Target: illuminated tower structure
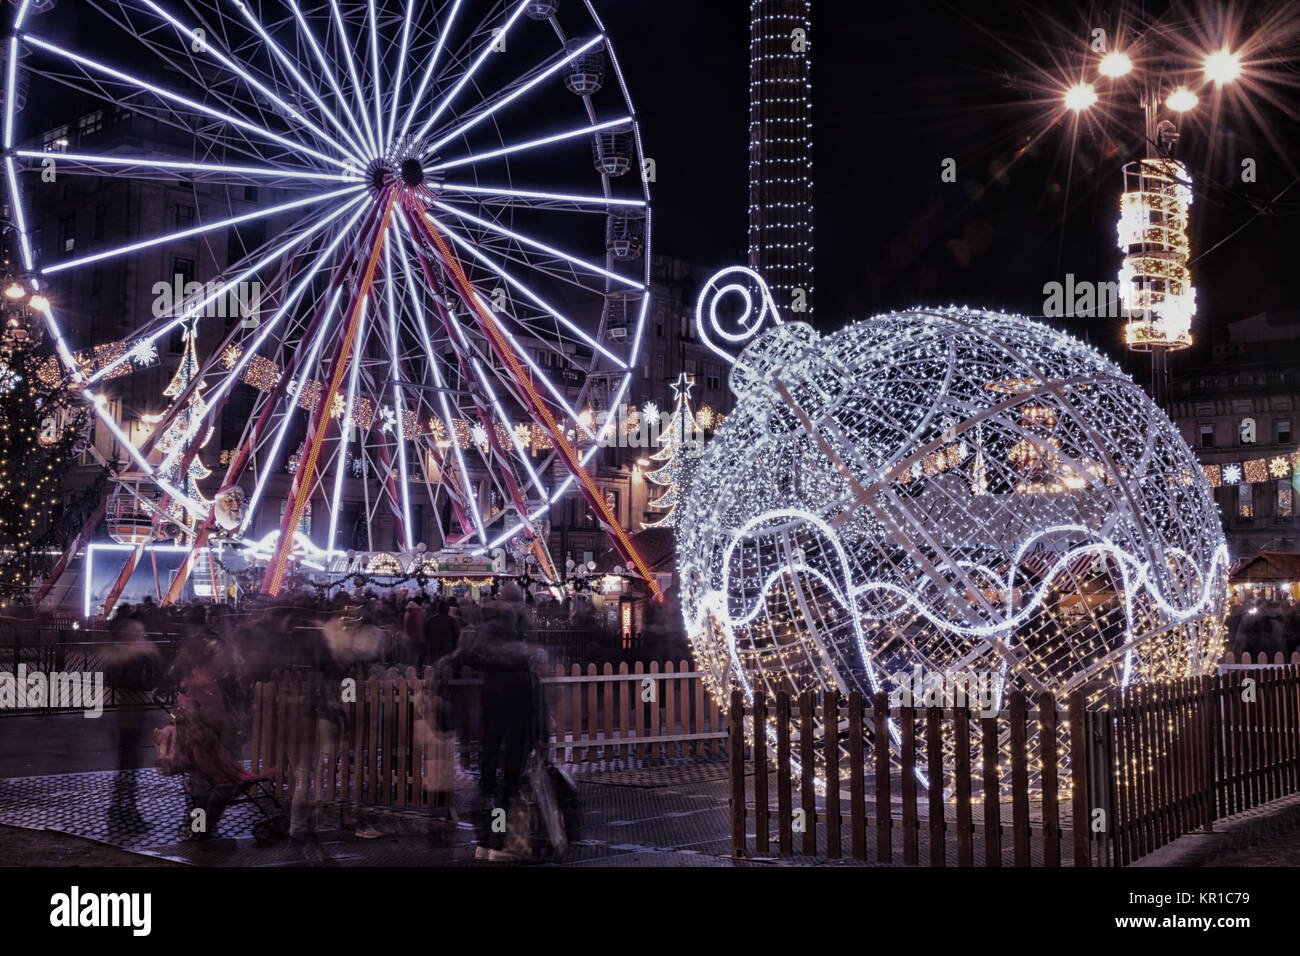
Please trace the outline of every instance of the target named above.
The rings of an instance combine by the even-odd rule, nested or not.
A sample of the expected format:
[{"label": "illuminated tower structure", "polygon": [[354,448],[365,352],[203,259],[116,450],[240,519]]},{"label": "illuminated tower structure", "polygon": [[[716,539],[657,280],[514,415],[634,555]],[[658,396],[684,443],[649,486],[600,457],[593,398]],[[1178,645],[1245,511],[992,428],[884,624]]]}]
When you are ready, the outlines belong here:
[{"label": "illuminated tower structure", "polygon": [[749,200],[748,265],[766,278],[783,319],[812,320],[814,279],[810,0],[751,0],[750,57]]}]

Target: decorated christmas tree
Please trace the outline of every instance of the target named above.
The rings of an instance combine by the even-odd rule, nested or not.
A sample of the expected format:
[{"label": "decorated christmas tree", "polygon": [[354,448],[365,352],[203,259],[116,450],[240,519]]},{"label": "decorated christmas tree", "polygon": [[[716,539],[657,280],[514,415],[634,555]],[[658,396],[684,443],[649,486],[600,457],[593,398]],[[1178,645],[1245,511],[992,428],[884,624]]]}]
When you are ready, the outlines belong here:
[{"label": "decorated christmas tree", "polygon": [[701,452],[702,434],[691,410],[689,401],[691,384],[684,372],[672,386],[676,395],[676,405],[670,419],[663,426],[658,440],[661,447],[650,459],[663,464],[656,470],[645,473],[646,480],[663,489],[658,498],[648,502],[648,507],[668,512],[656,522],[643,523],[642,528],[676,527],[676,508],[686,491],[697,460]]},{"label": "decorated christmas tree", "polygon": [[29,592],[34,576],[45,571],[51,550],[56,553],[82,527],[103,491],[108,475],[107,469],[65,499],[59,488],[61,476],[79,452],[84,451],[90,409],[74,400],[66,382],[49,375],[44,360],[27,349],[6,343],[0,350],[0,448],[5,449],[0,456],[0,595],[7,599],[20,599]]},{"label": "decorated christmas tree", "polygon": [[[192,501],[206,506],[211,503],[198,489],[198,482],[212,474],[196,453],[182,475],[182,462],[187,452],[197,439],[200,448],[205,446],[213,431],[210,426],[201,437],[204,383],[200,382],[191,392],[189,398],[157,442],[156,447],[164,456],[157,471],[160,478],[174,486]],[[192,327],[184,332],[185,347],[180,364],[163,393],[165,397],[176,399],[181,397],[191,382],[201,371],[196,352],[197,329]],[[192,517],[180,502],[172,502],[170,512],[183,528],[192,527]],[[166,415],[154,417],[159,421]]]}]

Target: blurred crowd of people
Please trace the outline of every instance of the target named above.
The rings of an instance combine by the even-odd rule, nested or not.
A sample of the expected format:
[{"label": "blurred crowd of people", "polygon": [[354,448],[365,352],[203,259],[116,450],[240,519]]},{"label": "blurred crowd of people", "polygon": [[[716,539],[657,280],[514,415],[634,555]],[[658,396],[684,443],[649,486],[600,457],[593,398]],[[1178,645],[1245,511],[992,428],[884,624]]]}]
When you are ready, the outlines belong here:
[{"label": "blurred crowd of people", "polygon": [[[211,839],[228,804],[251,779],[240,760],[247,749],[254,685],[277,674],[308,689],[296,703],[299,719],[308,721],[319,747],[346,732],[340,687],[345,676],[364,677],[392,666],[469,668],[482,675],[478,764],[480,805],[476,819],[483,858],[495,859],[507,853],[491,812],[518,802],[527,763],[549,731],[539,681],[550,665],[545,651],[528,641],[538,617],[535,605],[520,587],[507,583],[496,595],[478,600],[404,593],[341,595],[329,598],[301,595],[235,611],[227,606],[197,602],[160,609],[152,600],[120,604],[108,622],[113,682],[151,692],[171,713],[172,727],[158,729],[158,710],[125,715],[119,729],[120,766],[125,770],[151,730],[158,748],[158,768],[165,773],[183,774],[192,810],[203,811],[194,839]],[[291,837],[311,841],[317,797],[300,780],[286,821]],[[110,812],[140,824],[133,773],[121,773]],[[557,605],[555,610],[568,616],[573,608]],[[290,767],[286,772],[304,774],[304,767]]]}]

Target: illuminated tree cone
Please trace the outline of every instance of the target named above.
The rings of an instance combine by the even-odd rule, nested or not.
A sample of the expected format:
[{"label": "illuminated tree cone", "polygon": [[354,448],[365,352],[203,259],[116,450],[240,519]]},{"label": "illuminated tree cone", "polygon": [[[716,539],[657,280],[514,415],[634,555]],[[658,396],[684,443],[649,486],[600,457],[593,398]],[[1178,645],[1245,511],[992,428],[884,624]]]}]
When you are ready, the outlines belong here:
[{"label": "illuminated tree cone", "polygon": [[983,676],[993,681],[1001,708],[1007,690],[1052,691],[1061,704],[1076,689],[1095,707],[1112,687],[1210,673],[1222,651],[1227,552],[1210,489],[1194,457],[1170,421],[1116,365],[1074,339],[1016,315],[959,309],[890,313],[819,339],[806,324],[783,324],[750,344],[730,373],[739,404],[698,464],[695,493],[680,504],[679,557],[684,615],[699,665],[719,699],[731,689],[776,691],[892,692],[899,672]]},{"label": "illuminated tree cone", "polygon": [[[6,174],[24,261],[53,305],[44,317],[59,356],[87,399],[109,398],[134,361],[182,326],[199,326],[198,364],[149,438],[135,440],[102,400],[92,407],[130,459],[130,479],[153,481],[168,508],[186,516],[195,553],[215,537],[272,567],[271,590],[278,590],[289,558],[319,569],[341,561],[359,532],[361,549],[414,555],[417,544],[490,550],[520,534],[533,536],[551,507],[575,486],[588,498],[630,566],[642,565],[585,468],[601,445],[592,412],[618,407],[641,360],[651,260],[649,193],[635,115],[614,49],[592,2],[581,0],[264,0],[245,3],[114,0],[79,6],[76,30],[51,32],[32,0],[17,0],[12,10],[5,120]],[[130,178],[159,193],[192,183],[193,196],[126,244],[80,235],[74,249],[36,250],[28,198],[41,189],[51,155],[60,181],[88,176]],[[195,276],[110,348],[65,334],[68,292],[102,268],[173,282],[169,252],[193,243],[214,251],[197,263],[230,262],[219,274]],[[175,427],[200,441],[228,404],[240,406],[244,434],[220,455],[227,470],[210,485],[243,489],[245,503],[235,528],[215,525],[211,504],[194,485],[201,462],[158,461],[155,445]],[[42,136],[52,120],[17,106],[20,87],[45,104],[77,97],[88,124],[47,150]],[[282,516],[284,467],[301,443],[304,449]],[[294,531],[310,506],[314,517],[310,534]],[[141,64],[169,63],[165,76]],[[177,594],[192,561],[176,577]]]},{"label": "illuminated tree cone", "polygon": [[[196,350],[197,330],[192,327],[184,332],[184,348],[181,361],[162,395],[171,399],[187,396],[185,403],[170,419],[170,423],[157,442],[156,447],[164,456],[158,467],[158,476],[180,489],[187,498],[206,505],[211,503],[199,489],[198,482],[212,474],[197,456],[198,449],[205,447],[214,430],[204,422],[201,380],[193,390],[187,387],[199,374],[200,368]],[[184,529],[192,527],[193,519],[179,504],[172,504],[171,513]],[[196,445],[194,454],[182,472],[182,465],[187,452]]]},{"label": "illuminated tree cone", "polygon": [[642,524],[643,529],[658,527],[674,527],[678,521],[677,507],[688,487],[702,442],[702,433],[690,408],[689,397],[691,385],[684,372],[673,386],[676,393],[676,405],[666,428],[661,432],[659,440],[662,447],[649,458],[661,463],[660,467],[645,473],[646,481],[660,488],[659,496],[647,502],[647,508],[667,512],[656,521]]}]

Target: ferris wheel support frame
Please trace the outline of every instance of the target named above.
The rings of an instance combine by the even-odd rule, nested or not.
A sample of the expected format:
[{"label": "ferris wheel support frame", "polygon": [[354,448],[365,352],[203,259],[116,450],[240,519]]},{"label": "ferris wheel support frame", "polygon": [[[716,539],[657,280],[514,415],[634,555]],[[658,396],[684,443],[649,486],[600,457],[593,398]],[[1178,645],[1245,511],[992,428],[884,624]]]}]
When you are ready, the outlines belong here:
[{"label": "ferris wheel support frame", "polygon": [[436,249],[449,281],[476,320],[478,326],[495,354],[510,371],[512,380],[520,386],[520,397],[533,419],[544,429],[592,510],[597,515],[620,557],[640,573],[656,600],[663,601],[664,595],[648,566],[613,513],[541,395],[537,392],[514,350],[483,303],[446,240],[430,220],[424,209],[416,205],[417,197],[411,192],[404,197],[405,219],[409,227],[432,248]]},{"label": "ferris wheel support frame", "polygon": [[[271,422],[275,409],[286,393],[297,372],[302,356],[301,350],[291,350],[284,369],[276,381],[257,420],[230,460],[222,487],[232,485],[239,480],[251,457],[253,449]],[[305,329],[304,338],[313,337],[329,313],[335,292],[341,289],[351,271],[360,249],[360,238],[348,246],[340,263]],[[198,553],[209,541],[212,528],[212,513],[192,536],[190,548],[167,592],[160,603],[165,605],[177,600],[193,568]],[[358,236],[365,236],[374,224],[375,211],[371,209]],[[196,387],[197,375],[186,390]],[[217,361],[218,351],[209,362]],[[179,398],[173,408],[181,405]]]},{"label": "ferris wheel support frame", "polygon": [[320,451],[327,429],[322,426],[330,421],[329,414],[353,355],[358,326],[372,288],[387,231],[398,196],[396,185],[386,181],[377,203],[378,223],[367,243],[371,247],[364,272],[354,292],[349,306],[350,316],[344,327],[345,331],[335,353],[329,387],[312,414],[305,444],[306,453],[295,474],[289,493],[290,507],[286,507],[278,540],[262,584],[261,592],[276,597],[282,589],[286,567],[293,548],[293,533],[298,527],[310,495]]}]

